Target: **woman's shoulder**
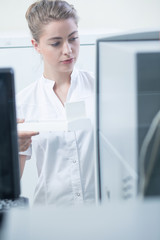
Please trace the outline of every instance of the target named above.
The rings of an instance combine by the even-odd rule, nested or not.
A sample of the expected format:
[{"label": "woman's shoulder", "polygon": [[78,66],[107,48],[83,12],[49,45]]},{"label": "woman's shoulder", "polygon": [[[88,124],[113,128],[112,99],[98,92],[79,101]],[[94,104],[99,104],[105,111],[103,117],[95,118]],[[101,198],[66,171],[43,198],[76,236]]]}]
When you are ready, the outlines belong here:
[{"label": "woman's shoulder", "polygon": [[19,104],[24,104],[22,103],[27,102],[31,100],[35,95],[38,84],[38,81],[36,81],[30,84],[24,88],[19,92],[17,93],[16,97],[16,101],[19,102],[21,103]]},{"label": "woman's shoulder", "polygon": [[78,72],[79,81],[81,85],[85,88],[87,88],[93,91],[95,83],[95,77],[93,72],[84,70],[77,70]]},{"label": "woman's shoulder", "polygon": [[95,78],[94,73],[90,71],[83,70],[79,69],[81,70],[77,70],[79,75],[85,78],[87,78],[91,80],[94,80]]}]

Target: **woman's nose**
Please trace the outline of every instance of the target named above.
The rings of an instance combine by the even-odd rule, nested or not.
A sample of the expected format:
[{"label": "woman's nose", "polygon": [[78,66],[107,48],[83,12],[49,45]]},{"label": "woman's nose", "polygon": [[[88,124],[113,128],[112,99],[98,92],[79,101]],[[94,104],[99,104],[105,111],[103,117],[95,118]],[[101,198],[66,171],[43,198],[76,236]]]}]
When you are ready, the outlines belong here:
[{"label": "woman's nose", "polygon": [[63,54],[67,54],[67,55],[71,54],[72,50],[72,49],[69,43],[67,42],[66,41],[63,45]]}]

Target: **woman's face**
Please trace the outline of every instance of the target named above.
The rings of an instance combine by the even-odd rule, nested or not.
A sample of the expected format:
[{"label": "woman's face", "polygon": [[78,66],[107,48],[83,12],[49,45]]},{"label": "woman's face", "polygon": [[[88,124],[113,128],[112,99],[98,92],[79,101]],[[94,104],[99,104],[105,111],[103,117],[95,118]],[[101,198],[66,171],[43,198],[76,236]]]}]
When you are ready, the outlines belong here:
[{"label": "woman's face", "polygon": [[33,44],[37,51],[42,55],[44,62],[44,70],[45,72],[50,71],[58,73],[66,72],[70,72],[72,71],[79,54],[79,45],[80,45],[78,33],[78,28],[73,19],[72,18],[64,20],[51,22],[45,26],[44,27],[42,36],[40,38],[38,43],[32,41]]}]

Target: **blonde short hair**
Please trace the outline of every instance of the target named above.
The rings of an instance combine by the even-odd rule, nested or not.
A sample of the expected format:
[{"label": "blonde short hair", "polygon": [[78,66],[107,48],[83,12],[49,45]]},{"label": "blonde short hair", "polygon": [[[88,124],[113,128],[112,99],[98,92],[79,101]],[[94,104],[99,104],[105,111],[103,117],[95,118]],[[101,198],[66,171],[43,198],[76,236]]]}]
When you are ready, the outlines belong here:
[{"label": "blonde short hair", "polygon": [[27,11],[25,16],[27,20],[29,28],[31,32],[33,38],[38,42],[40,38],[41,34],[42,36],[44,26],[52,21],[64,20],[66,19],[73,18],[77,26],[78,24],[78,16],[76,11],[73,5],[71,5],[65,1],[59,0],[39,0],[41,1],[37,1],[30,6]]}]

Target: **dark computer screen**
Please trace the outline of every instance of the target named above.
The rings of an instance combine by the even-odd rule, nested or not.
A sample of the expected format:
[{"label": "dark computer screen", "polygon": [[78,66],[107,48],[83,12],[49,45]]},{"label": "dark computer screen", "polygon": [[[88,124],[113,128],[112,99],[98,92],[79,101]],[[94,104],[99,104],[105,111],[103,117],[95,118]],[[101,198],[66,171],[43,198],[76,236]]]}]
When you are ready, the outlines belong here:
[{"label": "dark computer screen", "polygon": [[15,199],[19,197],[20,193],[20,182],[19,165],[18,153],[17,130],[16,116],[15,103],[15,99],[14,76],[14,71],[10,68],[4,68],[0,70],[0,199]]}]

